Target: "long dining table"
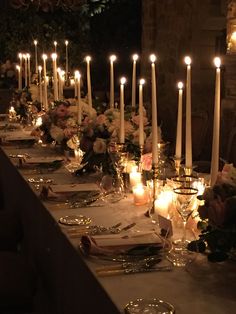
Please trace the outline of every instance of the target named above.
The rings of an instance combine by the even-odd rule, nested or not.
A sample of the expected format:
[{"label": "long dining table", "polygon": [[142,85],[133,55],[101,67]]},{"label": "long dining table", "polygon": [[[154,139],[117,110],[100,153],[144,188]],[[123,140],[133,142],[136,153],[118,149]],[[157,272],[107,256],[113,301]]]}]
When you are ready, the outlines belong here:
[{"label": "long dining table", "polygon": [[[146,206],[135,206],[131,195],[115,203],[106,202],[73,208],[66,203],[40,199],[39,192],[41,186],[30,182],[30,178],[38,177],[52,180],[54,184],[74,184],[88,182],[88,178],[87,174],[76,176],[70,173],[64,165],[52,172],[40,171],[19,166],[17,158],[11,158],[10,156],[22,154],[27,154],[34,157],[51,156],[57,155],[51,147],[42,147],[36,144],[31,148],[25,148],[18,146],[7,145],[0,148],[0,199],[1,209],[13,211],[20,216],[24,232],[24,250],[34,263],[38,274],[39,282],[39,292],[35,302],[36,313],[68,314],[77,313],[93,314],[98,313],[108,314],[123,313],[125,305],[130,301],[139,298],[156,298],[172,303],[177,314],[197,314],[201,313],[210,314],[221,314],[236,313],[236,262],[210,263],[205,255],[197,254],[193,262],[185,267],[175,267],[170,271],[130,274],[122,274],[111,276],[99,276],[96,271],[99,267],[112,263],[93,256],[85,256],[80,249],[80,237],[70,237],[66,227],[59,224],[58,220],[62,217],[73,215],[82,215],[91,218],[93,224],[109,226],[120,222],[122,227],[132,223],[136,223],[135,229],[144,230],[153,230],[153,225],[150,219],[145,216]],[[102,174],[93,174],[89,176],[89,182],[97,182]]]}]

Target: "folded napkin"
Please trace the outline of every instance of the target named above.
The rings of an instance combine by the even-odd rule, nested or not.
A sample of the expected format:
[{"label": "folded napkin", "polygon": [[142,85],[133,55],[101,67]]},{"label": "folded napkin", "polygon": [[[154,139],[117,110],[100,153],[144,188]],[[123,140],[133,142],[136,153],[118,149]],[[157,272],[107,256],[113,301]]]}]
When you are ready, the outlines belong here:
[{"label": "folded napkin", "polygon": [[99,191],[99,187],[94,183],[85,183],[81,184],[65,184],[51,185],[51,188],[52,192],[57,193],[75,192],[79,192],[94,191]]},{"label": "folded napkin", "polygon": [[156,233],[152,231],[141,232],[126,234],[122,233],[118,234],[104,235],[91,236],[87,235],[82,236],[81,241],[81,248],[84,253],[93,255],[108,254],[123,254],[138,246],[142,246],[153,245],[163,247],[163,239]]},{"label": "folded napkin", "polygon": [[23,135],[12,135],[5,137],[5,141],[30,141],[36,140],[37,139],[33,136],[27,135],[25,135],[21,134]]},{"label": "folded napkin", "polygon": [[48,164],[56,162],[60,162],[63,161],[63,158],[59,157],[29,157],[31,158],[27,158],[23,160],[28,164]]}]

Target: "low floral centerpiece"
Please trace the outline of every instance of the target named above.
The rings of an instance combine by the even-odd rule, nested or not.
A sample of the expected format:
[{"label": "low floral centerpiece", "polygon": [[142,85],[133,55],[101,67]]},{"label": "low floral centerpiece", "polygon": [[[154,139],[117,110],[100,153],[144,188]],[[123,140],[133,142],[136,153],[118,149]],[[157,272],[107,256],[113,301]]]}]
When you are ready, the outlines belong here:
[{"label": "low floral centerpiece", "polygon": [[225,260],[229,258],[235,258],[236,248],[236,168],[234,168],[232,164],[226,164],[218,177],[215,185],[207,189],[201,198],[204,202],[204,205],[199,207],[198,212],[199,212],[200,220],[198,223],[198,227],[200,231],[199,239],[190,243],[188,247],[191,250],[198,252],[207,253],[209,261],[217,262]]}]

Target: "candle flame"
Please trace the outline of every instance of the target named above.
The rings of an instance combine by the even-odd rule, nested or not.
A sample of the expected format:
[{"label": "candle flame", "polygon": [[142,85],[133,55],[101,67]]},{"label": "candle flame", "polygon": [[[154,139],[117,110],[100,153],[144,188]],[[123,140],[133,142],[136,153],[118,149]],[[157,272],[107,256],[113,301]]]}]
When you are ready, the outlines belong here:
[{"label": "candle flame", "polygon": [[215,57],[214,59],[214,63],[217,68],[220,68],[221,64],[221,59],[219,57]]},{"label": "candle flame", "polygon": [[151,54],[150,56],[150,60],[153,64],[156,60],[157,59],[155,54]]},{"label": "candle flame", "polygon": [[139,82],[140,85],[144,85],[145,83],[145,79],[141,78]]},{"label": "candle flame", "polygon": [[86,58],[85,59],[88,64],[91,60],[91,56],[86,56]]},{"label": "candle flame", "polygon": [[74,73],[75,78],[78,80],[81,78],[81,75],[79,71],[77,69]]},{"label": "candle flame", "polygon": [[19,72],[20,70],[20,66],[18,65],[16,65],[16,68]]},{"label": "candle flame", "polygon": [[111,63],[112,62],[116,61],[117,58],[116,55],[111,55],[110,58]]},{"label": "candle flame", "polygon": [[30,59],[30,54],[28,52],[26,55],[26,58]]},{"label": "candle flame", "polygon": [[182,83],[184,82],[178,82],[177,86],[179,90],[180,89],[183,89],[184,84]]},{"label": "candle flame", "polygon": [[234,31],[231,36],[231,39],[234,41],[236,41],[236,31]]},{"label": "candle flame", "polygon": [[184,59],[184,61],[186,65],[190,65],[192,61],[190,57],[188,56],[187,55]]},{"label": "candle flame", "polygon": [[123,86],[126,82],[126,79],[127,78],[123,77],[120,79],[120,82]]},{"label": "candle flame", "polygon": [[38,67],[38,71],[41,72],[42,70],[42,66],[39,65]]},{"label": "candle flame", "polygon": [[54,62],[57,58],[57,54],[56,53],[52,53],[51,56],[51,57],[53,60]]},{"label": "candle flame", "polygon": [[66,47],[67,46],[69,42],[68,41],[67,39],[65,42]]},{"label": "candle flame", "polygon": [[57,46],[57,41],[54,41],[54,46]]},{"label": "candle flame", "polygon": [[133,61],[137,61],[139,57],[138,54],[134,54],[133,57],[132,55]]},{"label": "candle flame", "polygon": [[42,57],[43,60],[46,60],[47,59],[47,55],[45,54],[43,54]]},{"label": "candle flame", "polygon": [[35,46],[39,43],[38,42],[37,40],[34,40],[34,44]]},{"label": "candle flame", "polygon": [[22,53],[19,53],[18,56],[21,60],[23,56]]},{"label": "candle flame", "polygon": [[60,75],[61,71],[61,68],[59,67],[58,66],[57,71]]}]

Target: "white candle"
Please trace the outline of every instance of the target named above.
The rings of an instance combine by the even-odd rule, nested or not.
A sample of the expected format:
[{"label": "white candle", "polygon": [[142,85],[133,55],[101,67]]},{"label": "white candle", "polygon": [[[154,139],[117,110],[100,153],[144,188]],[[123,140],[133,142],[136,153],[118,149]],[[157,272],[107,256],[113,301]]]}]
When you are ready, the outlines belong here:
[{"label": "white candle", "polygon": [[36,40],[34,40],[35,50],[35,73],[38,74],[38,58],[37,47],[38,41]]},{"label": "white candle", "polygon": [[77,84],[78,86],[77,81],[77,73],[80,72],[76,70],[74,73],[74,95],[76,99],[78,96],[78,91]]},{"label": "white candle", "polygon": [[135,109],[136,103],[136,63],[138,59],[138,55],[136,54],[134,54],[132,58],[133,58],[133,64],[132,81],[132,99],[131,104],[132,102],[132,108]]},{"label": "white candle", "polygon": [[116,56],[115,55],[111,55],[110,58],[110,108],[114,108],[114,61],[116,60]]},{"label": "white candle", "polygon": [[58,95],[59,99],[62,99],[63,98],[62,87],[62,83],[61,74],[62,70],[59,68],[57,68],[58,85]]},{"label": "white candle", "polygon": [[42,74],[41,76],[42,70],[42,66],[38,66],[38,70],[39,82],[39,96],[41,107],[43,103],[42,88]]},{"label": "white candle", "polygon": [[120,81],[120,143],[125,143],[125,136],[124,119],[124,85],[126,81],[126,78],[122,77]]},{"label": "white candle", "polygon": [[25,53],[23,56],[25,63],[24,73],[25,71],[24,75],[25,73],[25,87],[29,86],[28,85],[27,76],[28,69],[27,64],[27,57]]},{"label": "white candle", "polygon": [[140,147],[143,147],[144,143],[144,130],[143,113],[143,86],[145,82],[145,80],[144,79],[140,79],[139,84],[139,143]]},{"label": "white candle", "polygon": [[192,145],[191,116],[191,62],[192,62],[190,57],[186,56],[184,60],[186,65],[187,65],[187,70],[186,89],[186,132],[185,151],[185,167],[191,169],[192,167]]},{"label": "white candle", "polygon": [[136,205],[142,205],[146,204],[149,200],[149,195],[147,187],[140,183],[140,184],[136,185],[138,186],[133,187],[133,191],[134,203]]},{"label": "white candle", "polygon": [[184,83],[180,82],[178,84],[178,111],[177,124],[176,139],[176,143],[175,158],[180,159],[181,159],[182,153],[182,110],[183,92],[183,84]]},{"label": "white candle", "polygon": [[54,51],[56,54],[57,50],[57,41],[54,41]]},{"label": "white candle", "polygon": [[77,104],[77,117],[78,125],[81,125],[82,119],[81,97],[80,83],[81,75],[79,71],[75,71],[75,75],[76,81],[75,87],[77,84],[77,93],[78,97]]},{"label": "white candle", "polygon": [[20,65],[19,78],[18,87],[19,85],[19,90],[22,90],[22,56],[23,58],[22,53],[19,53],[18,56],[20,60]]},{"label": "white candle", "polygon": [[66,72],[65,70],[66,74],[66,82],[68,79],[68,73],[69,69],[68,64],[68,44],[69,44],[68,40],[65,41],[66,53]]},{"label": "white candle", "polygon": [[87,67],[87,82],[88,98],[88,104],[91,109],[92,106],[92,96],[91,81],[90,65],[91,57],[89,56],[86,57]]},{"label": "white candle", "polygon": [[31,68],[30,59],[30,55],[28,52],[26,55],[28,62],[27,60],[28,64],[28,83],[30,86],[31,80]]},{"label": "white candle", "polygon": [[48,109],[48,100],[47,96],[48,98],[47,93],[47,74],[46,65],[47,55],[45,54],[42,55],[43,62],[43,66],[44,82],[44,108],[46,112]]},{"label": "white candle", "polygon": [[217,57],[214,59],[214,63],[216,67],[216,71],[215,92],[215,99],[214,112],[213,133],[212,151],[211,168],[211,169],[210,183],[212,187],[216,182],[217,176],[219,169],[219,148],[220,126],[220,100],[221,95],[220,91],[221,87],[221,72],[220,68],[221,64],[221,59]]},{"label": "white candle", "polygon": [[170,207],[172,206],[173,198],[173,194],[172,190],[170,190],[166,189],[166,190],[161,191],[157,199],[156,199],[154,204],[155,208],[160,215],[167,218],[169,213]]},{"label": "white candle", "polygon": [[18,88],[20,91],[20,66],[18,65],[16,65],[16,68],[18,72]]},{"label": "white candle", "polygon": [[137,185],[138,184],[142,183],[142,177],[141,172],[138,172],[137,170],[137,166],[133,166],[131,171],[129,175],[130,181],[130,186],[133,187]]},{"label": "white candle", "polygon": [[156,86],[156,80],[155,65],[156,57],[153,53],[150,57],[151,63],[151,73],[152,93],[152,163],[153,165],[157,165],[158,161],[158,132],[157,125],[158,127],[157,120],[157,105]]},{"label": "white candle", "polygon": [[54,96],[54,100],[58,101],[58,88],[57,71],[57,55],[58,54],[54,53],[51,55],[53,62],[53,86]]}]

